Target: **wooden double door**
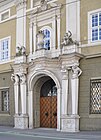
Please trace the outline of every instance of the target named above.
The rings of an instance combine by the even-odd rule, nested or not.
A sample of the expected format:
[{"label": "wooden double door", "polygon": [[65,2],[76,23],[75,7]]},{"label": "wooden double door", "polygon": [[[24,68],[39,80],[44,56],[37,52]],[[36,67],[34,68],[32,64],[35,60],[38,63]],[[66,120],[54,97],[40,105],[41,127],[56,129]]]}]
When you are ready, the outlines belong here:
[{"label": "wooden double door", "polygon": [[57,96],[50,96],[46,97],[41,97],[40,100],[40,125],[41,127],[50,128],[57,128]]}]

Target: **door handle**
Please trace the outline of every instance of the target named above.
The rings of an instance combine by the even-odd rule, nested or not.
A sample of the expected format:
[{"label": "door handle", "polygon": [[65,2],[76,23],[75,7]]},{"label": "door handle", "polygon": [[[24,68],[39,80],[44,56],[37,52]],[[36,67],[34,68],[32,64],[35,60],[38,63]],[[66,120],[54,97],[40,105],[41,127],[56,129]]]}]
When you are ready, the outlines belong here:
[{"label": "door handle", "polygon": [[52,114],[55,116],[57,116],[57,113],[55,112]]},{"label": "door handle", "polygon": [[45,116],[49,117],[48,116],[48,112],[45,112]]}]

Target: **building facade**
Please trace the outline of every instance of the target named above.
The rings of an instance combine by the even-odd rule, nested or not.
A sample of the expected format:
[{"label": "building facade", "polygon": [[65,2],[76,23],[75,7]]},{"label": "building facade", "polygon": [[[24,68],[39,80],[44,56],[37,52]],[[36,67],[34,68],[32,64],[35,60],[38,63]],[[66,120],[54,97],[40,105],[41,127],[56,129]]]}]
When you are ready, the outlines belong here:
[{"label": "building facade", "polygon": [[55,128],[59,131],[68,132],[77,132],[81,130],[101,130],[101,59],[101,47],[100,49],[101,41],[101,5],[100,7],[101,0],[93,1],[95,0],[83,0],[79,1],[69,0],[9,0],[0,3],[0,125],[10,125],[20,129],[30,129],[42,127],[47,128]]}]

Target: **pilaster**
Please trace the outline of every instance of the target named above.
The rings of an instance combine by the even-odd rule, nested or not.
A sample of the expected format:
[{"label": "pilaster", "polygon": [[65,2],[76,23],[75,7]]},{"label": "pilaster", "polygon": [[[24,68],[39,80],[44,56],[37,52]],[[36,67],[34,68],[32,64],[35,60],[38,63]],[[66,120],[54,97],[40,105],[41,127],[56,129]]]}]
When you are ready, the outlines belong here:
[{"label": "pilaster", "polygon": [[21,46],[27,47],[26,46],[26,10],[27,0],[15,0],[16,11],[17,15],[16,24],[16,47]]},{"label": "pilaster", "polygon": [[[27,88],[26,81],[27,67],[28,67],[26,63],[22,63],[22,64],[17,63],[13,65],[14,73],[11,78],[13,80],[14,78],[15,82],[14,87],[15,103],[15,108],[14,123],[14,128],[25,129],[29,128],[28,127],[28,120],[27,105]],[[19,105],[20,103],[20,107]]]},{"label": "pilaster", "polygon": [[64,115],[67,115],[67,111],[68,101],[68,69],[67,71],[66,67],[63,67],[61,71],[62,75],[62,114],[61,112],[62,116]]}]

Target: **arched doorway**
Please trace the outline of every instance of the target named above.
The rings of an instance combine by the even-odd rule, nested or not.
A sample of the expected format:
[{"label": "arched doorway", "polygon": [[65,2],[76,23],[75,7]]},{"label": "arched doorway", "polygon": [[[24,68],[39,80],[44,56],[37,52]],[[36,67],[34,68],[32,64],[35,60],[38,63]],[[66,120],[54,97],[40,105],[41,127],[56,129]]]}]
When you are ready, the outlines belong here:
[{"label": "arched doorway", "polygon": [[48,80],[42,85],[40,93],[40,127],[53,128],[57,128],[57,88],[55,82],[51,79]]},{"label": "arched doorway", "polygon": [[28,83],[28,93],[29,91],[28,98],[28,105],[29,121],[29,128],[32,129],[33,127],[36,128],[40,127],[40,121],[41,123],[40,118],[40,95],[41,89],[44,83],[49,80],[51,79],[55,82],[57,89],[57,98],[56,96],[57,100],[56,105],[57,105],[56,110],[57,108],[57,119],[56,117],[57,121],[57,127],[56,125],[57,130],[60,130],[60,111],[61,105],[60,107],[61,103],[60,105],[61,100],[60,102],[61,98],[61,86],[59,80],[52,72],[45,70],[39,70],[34,73],[30,75],[29,74]]}]

